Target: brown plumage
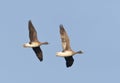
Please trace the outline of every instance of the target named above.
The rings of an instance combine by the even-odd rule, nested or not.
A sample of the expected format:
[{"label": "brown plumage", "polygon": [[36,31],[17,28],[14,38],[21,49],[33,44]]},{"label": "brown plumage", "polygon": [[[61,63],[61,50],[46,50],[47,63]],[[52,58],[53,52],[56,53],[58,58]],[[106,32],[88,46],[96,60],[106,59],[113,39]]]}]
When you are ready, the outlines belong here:
[{"label": "brown plumage", "polygon": [[57,52],[56,54],[57,56],[61,56],[65,58],[66,63],[66,67],[71,67],[74,61],[73,56],[73,55],[78,54],[84,53],[81,51],[81,50],[76,52],[71,49],[70,45],[70,41],[66,31],[65,30],[62,24],[58,27],[60,27],[60,33],[62,45],[63,51],[61,52]]},{"label": "brown plumage", "polygon": [[37,37],[37,32],[34,27],[30,19],[28,23],[29,34],[30,42],[25,44],[24,43],[24,47],[28,47],[32,48],[39,60],[42,61],[43,59],[43,55],[42,51],[40,47],[41,45],[45,44],[45,45],[49,43],[47,42],[40,42]]},{"label": "brown plumage", "polygon": [[37,36],[37,32],[34,27],[31,21],[31,19],[28,24],[29,34],[30,42],[34,42],[35,41],[39,42]]}]

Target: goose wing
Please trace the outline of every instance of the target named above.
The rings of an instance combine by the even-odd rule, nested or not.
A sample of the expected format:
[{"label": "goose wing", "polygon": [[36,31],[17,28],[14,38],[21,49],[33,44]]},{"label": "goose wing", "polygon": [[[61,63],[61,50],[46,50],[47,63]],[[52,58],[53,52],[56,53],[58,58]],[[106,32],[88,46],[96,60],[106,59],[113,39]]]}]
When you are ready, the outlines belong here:
[{"label": "goose wing", "polygon": [[28,26],[29,30],[29,34],[30,42],[38,41],[37,37],[37,33],[31,21],[29,21]]},{"label": "goose wing", "polygon": [[62,24],[60,26],[60,32],[62,44],[63,51],[66,50],[71,50],[69,37],[68,37],[67,33],[64,28]]},{"label": "goose wing", "polygon": [[73,57],[71,56],[67,57],[64,57],[66,61],[66,67],[68,67],[72,66],[72,65],[74,61]]},{"label": "goose wing", "polygon": [[42,51],[40,47],[34,47],[32,48],[39,60],[42,61],[43,60],[43,56]]}]

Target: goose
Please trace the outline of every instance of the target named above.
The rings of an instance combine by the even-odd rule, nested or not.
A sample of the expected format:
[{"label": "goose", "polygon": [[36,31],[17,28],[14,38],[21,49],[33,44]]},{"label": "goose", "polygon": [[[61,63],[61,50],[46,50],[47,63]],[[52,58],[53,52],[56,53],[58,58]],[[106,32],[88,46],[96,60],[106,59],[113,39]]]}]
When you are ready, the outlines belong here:
[{"label": "goose", "polygon": [[82,51],[81,50],[76,52],[71,49],[70,45],[70,41],[66,31],[65,30],[62,24],[60,24],[59,28],[60,26],[60,33],[62,45],[63,50],[61,51],[63,52],[56,52],[56,56],[64,57],[66,62],[66,66],[67,68],[72,66],[72,65],[74,61],[73,55],[77,54],[81,54],[84,52]]},{"label": "goose", "polygon": [[40,61],[43,61],[43,55],[42,51],[40,47],[42,45],[46,45],[49,43],[47,42],[40,42],[37,37],[37,33],[30,19],[28,23],[29,34],[30,42],[28,43],[23,44],[23,47],[26,48],[32,48],[36,55]]}]

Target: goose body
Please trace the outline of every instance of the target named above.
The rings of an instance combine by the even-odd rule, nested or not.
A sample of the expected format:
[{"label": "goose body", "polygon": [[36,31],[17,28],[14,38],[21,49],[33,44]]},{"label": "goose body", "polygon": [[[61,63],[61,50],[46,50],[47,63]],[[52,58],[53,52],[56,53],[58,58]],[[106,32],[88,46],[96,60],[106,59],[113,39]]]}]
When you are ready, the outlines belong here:
[{"label": "goose body", "polygon": [[40,46],[40,43],[38,42],[32,42],[30,43],[26,43],[25,42],[24,47],[29,48],[36,47]]},{"label": "goose body", "polygon": [[64,52],[57,52],[56,55],[62,57],[66,57],[71,55],[72,57],[73,53],[72,51],[66,51]]},{"label": "goose body", "polygon": [[40,42],[37,37],[37,33],[31,21],[29,21],[28,24],[29,34],[30,42],[29,43],[25,43],[23,46],[23,47],[28,48],[32,48],[39,60],[42,61],[43,59],[43,55],[42,51],[40,47],[41,45],[45,45],[49,43],[47,42]]},{"label": "goose body", "polygon": [[66,67],[71,67],[74,61],[73,56],[76,54],[82,54],[83,52],[81,50],[76,52],[71,49],[70,45],[70,41],[66,31],[65,30],[62,24],[60,26],[60,33],[62,45],[63,51],[59,52],[56,53],[56,56],[64,57],[66,61]]},{"label": "goose body", "polygon": [[61,57],[65,57],[72,56],[76,54],[82,54],[84,52],[80,51],[78,51],[76,52],[67,50],[63,52],[57,52],[56,55]]}]

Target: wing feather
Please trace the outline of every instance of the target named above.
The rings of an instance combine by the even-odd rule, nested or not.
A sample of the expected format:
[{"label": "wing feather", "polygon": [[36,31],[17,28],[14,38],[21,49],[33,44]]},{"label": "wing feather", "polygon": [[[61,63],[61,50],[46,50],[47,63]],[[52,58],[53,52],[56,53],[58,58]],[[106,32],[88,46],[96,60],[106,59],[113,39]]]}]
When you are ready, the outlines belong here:
[{"label": "wing feather", "polygon": [[34,47],[32,48],[39,60],[42,61],[43,60],[43,56],[42,51],[40,47]]},{"label": "wing feather", "polygon": [[29,32],[30,43],[31,42],[36,41],[38,41],[37,37],[37,33],[31,21],[31,19],[28,24]]},{"label": "wing feather", "polygon": [[72,66],[72,65],[74,61],[73,57],[71,56],[67,57],[64,57],[66,61],[66,67],[68,67]]},{"label": "wing feather", "polygon": [[60,32],[62,44],[63,51],[66,50],[71,50],[69,37],[68,37],[67,33],[64,28],[63,25],[60,25]]}]

